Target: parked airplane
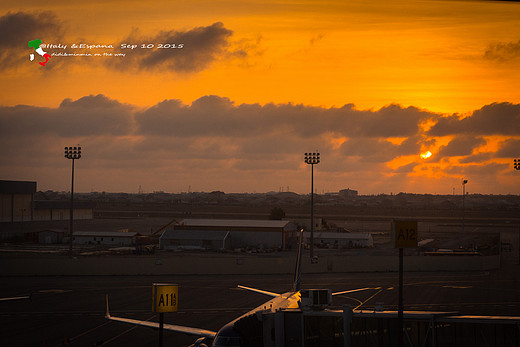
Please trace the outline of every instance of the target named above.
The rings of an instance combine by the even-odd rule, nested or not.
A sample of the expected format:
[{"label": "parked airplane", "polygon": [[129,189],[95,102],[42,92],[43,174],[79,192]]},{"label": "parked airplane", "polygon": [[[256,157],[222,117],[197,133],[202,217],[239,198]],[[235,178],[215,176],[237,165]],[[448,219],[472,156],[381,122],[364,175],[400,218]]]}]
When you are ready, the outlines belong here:
[{"label": "parked airplane", "polygon": [[[263,294],[272,297],[272,299],[239,317],[223,326],[218,332],[197,328],[167,324],[163,324],[163,329],[195,336],[200,336],[191,347],[206,347],[210,345],[216,347],[263,346],[263,336],[262,323],[257,317],[257,312],[274,312],[282,309],[295,308],[300,308],[301,300],[300,284],[301,280],[301,266],[303,238],[303,234],[301,231],[297,259],[295,268],[293,285],[290,291],[281,294],[244,286],[238,285],[239,288]],[[113,321],[154,328],[159,328],[159,323],[118,317],[114,317],[109,313],[108,300],[107,295],[106,304],[106,318]],[[333,296],[365,290],[378,288],[363,288],[332,293]]]}]

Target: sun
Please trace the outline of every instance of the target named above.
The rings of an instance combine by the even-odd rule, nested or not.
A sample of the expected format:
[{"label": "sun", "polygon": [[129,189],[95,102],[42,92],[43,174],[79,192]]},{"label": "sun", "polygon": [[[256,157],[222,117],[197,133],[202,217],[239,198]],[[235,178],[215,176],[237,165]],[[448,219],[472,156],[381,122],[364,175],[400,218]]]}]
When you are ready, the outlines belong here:
[{"label": "sun", "polygon": [[427,159],[432,156],[432,153],[429,151],[427,151],[420,154],[420,155],[422,159]]}]

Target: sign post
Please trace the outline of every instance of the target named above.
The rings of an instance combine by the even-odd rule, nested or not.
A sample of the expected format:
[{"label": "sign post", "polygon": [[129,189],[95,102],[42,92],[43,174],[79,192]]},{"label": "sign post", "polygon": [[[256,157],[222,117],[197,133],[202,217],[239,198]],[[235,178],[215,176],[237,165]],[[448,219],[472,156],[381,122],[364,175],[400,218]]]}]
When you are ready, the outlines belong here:
[{"label": "sign post", "polygon": [[416,248],[418,243],[417,238],[417,221],[401,221],[393,220],[392,225],[392,231],[394,248],[399,248],[399,291],[398,314],[398,347],[404,347],[404,338],[403,331],[404,327],[403,320],[403,313],[404,309],[403,300],[403,262],[404,248]]},{"label": "sign post", "polygon": [[159,331],[159,347],[163,347],[163,337],[164,315],[165,312],[177,312],[178,304],[178,285],[170,284],[166,284],[152,283],[152,311],[160,314]]}]

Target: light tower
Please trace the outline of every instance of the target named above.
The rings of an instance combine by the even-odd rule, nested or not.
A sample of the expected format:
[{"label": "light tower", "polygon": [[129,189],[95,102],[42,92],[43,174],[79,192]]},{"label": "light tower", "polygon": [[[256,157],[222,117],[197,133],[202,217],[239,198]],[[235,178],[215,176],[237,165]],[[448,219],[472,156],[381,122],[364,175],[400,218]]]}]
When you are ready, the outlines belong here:
[{"label": "light tower", "polygon": [[463,179],[462,182],[462,189],[463,187],[462,198],[462,233],[464,233],[465,219],[465,186],[468,182],[468,180],[467,179]]},{"label": "light tower", "polygon": [[73,257],[72,256],[73,234],[73,205],[74,183],[74,163],[75,159],[81,159],[81,148],[79,145],[76,147],[65,147],[65,158],[72,159],[72,170],[71,191],[70,212],[69,245],[69,256]]},{"label": "light tower", "polygon": [[310,252],[311,262],[315,262],[318,260],[314,256],[314,245],[313,228],[314,223],[313,200],[314,189],[313,184],[313,169],[314,165],[320,162],[320,152],[314,152],[312,153],[305,153],[305,163],[311,165],[311,218],[310,222],[311,226],[311,234],[310,243],[311,241]]}]

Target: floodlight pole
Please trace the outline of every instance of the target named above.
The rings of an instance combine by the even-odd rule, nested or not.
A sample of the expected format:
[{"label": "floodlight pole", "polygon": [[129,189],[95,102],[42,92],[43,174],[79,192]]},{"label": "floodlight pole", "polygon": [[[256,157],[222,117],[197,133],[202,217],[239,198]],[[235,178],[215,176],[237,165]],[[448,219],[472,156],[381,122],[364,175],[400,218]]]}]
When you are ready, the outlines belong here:
[{"label": "floodlight pole", "polygon": [[314,165],[320,162],[320,152],[315,152],[313,153],[305,153],[305,163],[311,165],[311,217],[310,223],[311,227],[310,250],[310,254],[311,262],[315,262],[314,253],[314,243],[313,230],[314,218],[313,205],[314,207],[313,198],[314,193],[313,180],[313,169]]},{"label": "floodlight pole", "polygon": [[73,253],[73,206],[74,184],[74,163],[75,159],[81,158],[81,147],[65,147],[65,158],[72,160],[72,169],[71,190],[70,213],[70,218],[69,239],[69,256],[72,257]]},{"label": "floodlight pole", "polygon": [[399,278],[398,301],[398,347],[404,347],[404,335],[403,331],[404,327],[404,314],[403,291],[403,278],[404,248],[400,246],[399,251]]},{"label": "floodlight pole", "polygon": [[311,244],[310,255],[311,259],[314,259],[314,251],[313,253],[314,245],[314,239],[313,234],[314,224],[314,220],[313,205],[314,207],[313,200],[313,195],[314,190],[313,185],[313,170],[314,164],[311,164],[311,215],[310,219],[311,229]]},{"label": "floodlight pole", "polygon": [[468,182],[468,180],[464,179],[462,181],[463,192],[462,203],[462,233],[464,233],[465,221],[465,186]]},{"label": "floodlight pole", "polygon": [[[514,169],[516,170],[520,170],[520,158],[515,158],[514,161]],[[520,224],[519,227],[519,232],[518,245],[519,253],[518,251],[519,259],[519,265],[520,263]]]}]

